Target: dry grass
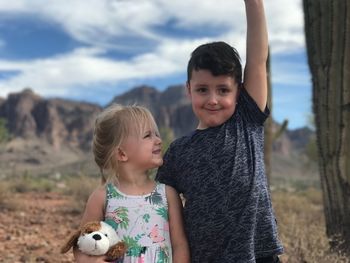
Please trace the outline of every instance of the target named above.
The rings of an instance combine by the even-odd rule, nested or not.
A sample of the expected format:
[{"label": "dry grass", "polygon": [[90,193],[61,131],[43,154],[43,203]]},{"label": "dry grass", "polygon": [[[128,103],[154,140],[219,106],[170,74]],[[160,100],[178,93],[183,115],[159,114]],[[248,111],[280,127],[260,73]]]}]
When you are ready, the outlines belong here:
[{"label": "dry grass", "polygon": [[281,256],[282,263],[307,263],[311,262],[324,263],[349,263],[350,259],[336,252],[331,252],[326,233],[323,211],[321,191],[311,188],[306,190],[292,193],[277,191],[272,193],[273,201],[279,228],[279,233],[285,249],[285,254]]},{"label": "dry grass", "polygon": [[81,214],[83,212],[86,203],[90,195],[93,191],[100,183],[100,179],[94,177],[79,175],[80,176],[71,177],[63,183],[65,184],[61,187],[63,194],[70,196],[72,200],[71,205],[66,212],[73,213]]},{"label": "dry grass", "polygon": [[13,190],[11,186],[12,186],[12,184],[6,181],[0,181],[0,212],[3,211],[18,211],[22,209],[23,209],[23,205],[21,201],[15,198],[12,198]]},{"label": "dry grass", "polygon": [[[293,188],[293,191],[287,191],[277,187],[272,193],[273,204],[278,222],[280,236],[286,252],[281,257],[282,263],[350,263],[350,259],[336,252],[330,251],[330,247],[326,235],[322,201],[321,191],[313,187],[301,190]],[[41,179],[25,177],[6,180],[0,180],[0,210],[5,209],[15,211],[21,209],[21,203],[12,198],[13,193],[20,192],[34,191],[43,193],[46,191],[58,191],[62,194],[70,197],[70,201],[69,207],[65,206],[63,213],[75,214],[80,216],[84,209],[86,201],[93,190],[99,185],[100,181],[98,177],[92,177],[84,175],[72,175],[60,180]]]}]

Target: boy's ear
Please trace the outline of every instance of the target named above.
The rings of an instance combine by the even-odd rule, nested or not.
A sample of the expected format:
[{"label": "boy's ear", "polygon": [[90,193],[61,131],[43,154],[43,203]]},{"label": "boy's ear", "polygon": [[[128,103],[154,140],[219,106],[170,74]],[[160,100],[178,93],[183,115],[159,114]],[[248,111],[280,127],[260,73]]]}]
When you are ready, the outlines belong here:
[{"label": "boy's ear", "polygon": [[123,162],[127,161],[128,159],[126,152],[121,148],[117,148],[116,153],[117,160]]},{"label": "boy's ear", "polygon": [[186,93],[188,98],[191,99],[191,93],[190,84],[187,80],[186,85]]}]

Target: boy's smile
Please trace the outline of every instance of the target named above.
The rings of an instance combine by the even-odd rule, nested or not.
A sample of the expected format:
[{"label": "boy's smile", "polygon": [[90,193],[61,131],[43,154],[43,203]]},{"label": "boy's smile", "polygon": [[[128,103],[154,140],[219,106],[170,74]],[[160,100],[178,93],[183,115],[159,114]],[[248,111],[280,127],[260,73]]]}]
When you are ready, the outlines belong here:
[{"label": "boy's smile", "polygon": [[193,70],[191,79],[189,83],[187,83],[187,90],[192,103],[193,110],[199,121],[198,129],[205,129],[209,127],[214,127],[222,124],[232,116],[235,111],[238,91],[238,86],[236,82],[232,77],[224,75],[217,76],[213,76],[209,70]]}]

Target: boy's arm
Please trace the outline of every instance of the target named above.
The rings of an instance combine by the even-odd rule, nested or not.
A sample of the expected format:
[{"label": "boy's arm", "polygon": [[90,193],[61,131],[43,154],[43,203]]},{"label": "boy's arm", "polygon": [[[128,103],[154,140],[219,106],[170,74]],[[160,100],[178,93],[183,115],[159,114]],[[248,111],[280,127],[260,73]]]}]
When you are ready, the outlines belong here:
[{"label": "boy's arm", "polygon": [[190,255],[188,243],[185,232],[184,227],[182,211],[183,207],[179,196],[175,189],[170,186],[166,186],[166,194],[168,202],[169,224],[170,236],[172,248],[173,258],[173,263],[190,263]]},{"label": "boy's arm", "polygon": [[247,40],[246,63],[244,74],[244,87],[257,104],[261,111],[265,110],[267,99],[267,79],[266,64],[268,53],[268,39],[266,21],[264,11],[263,0],[244,0],[245,2],[247,21]]}]

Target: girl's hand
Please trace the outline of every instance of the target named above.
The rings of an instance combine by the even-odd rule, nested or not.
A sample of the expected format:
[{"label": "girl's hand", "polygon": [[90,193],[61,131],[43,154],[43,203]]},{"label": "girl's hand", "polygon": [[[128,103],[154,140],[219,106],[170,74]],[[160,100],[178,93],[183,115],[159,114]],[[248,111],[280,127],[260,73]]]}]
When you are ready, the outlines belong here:
[{"label": "girl's hand", "polygon": [[104,256],[92,256],[81,253],[79,253],[75,255],[75,261],[78,263],[104,263],[109,261],[106,261],[106,257]]}]

